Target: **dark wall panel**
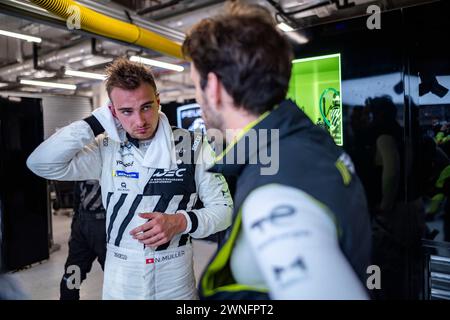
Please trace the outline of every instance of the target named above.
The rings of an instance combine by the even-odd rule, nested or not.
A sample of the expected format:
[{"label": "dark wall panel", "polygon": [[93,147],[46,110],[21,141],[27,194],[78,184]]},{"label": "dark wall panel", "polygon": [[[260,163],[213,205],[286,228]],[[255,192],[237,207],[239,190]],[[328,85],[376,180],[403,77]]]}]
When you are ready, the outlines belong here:
[{"label": "dark wall panel", "polygon": [[[450,28],[448,16],[450,5],[449,1],[438,1],[429,4],[381,13],[381,30],[369,30],[366,25],[367,16],[310,28],[300,31],[309,41],[302,45],[295,46],[296,59],[336,53],[341,53],[342,97],[344,122],[344,148],[352,157],[358,174],[365,188],[373,224],[373,262],[382,268],[382,290],[373,292],[375,298],[418,298],[423,296],[422,261],[421,239],[449,241],[450,200],[450,99],[450,52],[446,44]],[[443,183],[442,187],[435,186],[440,177]],[[432,199],[441,193],[440,202]],[[447,167],[448,178],[444,175]]]},{"label": "dark wall panel", "polygon": [[0,119],[1,123],[0,132],[0,195],[2,207],[1,213],[2,231],[2,267],[9,270],[16,269],[49,258],[48,243],[47,192],[46,181],[34,175],[26,166],[26,158],[43,139],[43,125],[40,99],[32,99],[22,98],[20,102],[1,98],[0,103]]}]

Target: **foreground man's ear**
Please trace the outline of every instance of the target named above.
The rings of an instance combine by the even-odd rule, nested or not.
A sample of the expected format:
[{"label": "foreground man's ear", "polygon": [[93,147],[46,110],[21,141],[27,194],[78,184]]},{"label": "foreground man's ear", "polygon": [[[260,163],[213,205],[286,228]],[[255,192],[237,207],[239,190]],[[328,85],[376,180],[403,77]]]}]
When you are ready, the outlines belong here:
[{"label": "foreground man's ear", "polygon": [[208,75],[207,84],[204,90],[208,99],[209,105],[215,109],[220,109],[221,103],[221,93],[222,85],[219,79],[215,73],[209,71]]}]

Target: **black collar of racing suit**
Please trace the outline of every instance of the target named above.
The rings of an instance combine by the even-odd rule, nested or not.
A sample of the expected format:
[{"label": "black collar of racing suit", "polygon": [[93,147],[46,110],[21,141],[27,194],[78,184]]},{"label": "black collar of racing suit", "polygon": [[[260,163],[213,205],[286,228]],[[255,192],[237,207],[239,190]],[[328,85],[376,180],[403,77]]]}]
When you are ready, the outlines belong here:
[{"label": "black collar of racing suit", "polygon": [[131,137],[127,132],[126,134],[127,140],[137,148],[139,149],[139,139]]},{"label": "black collar of racing suit", "polygon": [[[127,140],[137,148],[139,149],[139,142],[140,140],[136,138],[131,137],[128,132],[126,132],[126,136]],[[157,129],[158,131],[159,124],[159,120],[158,123],[156,127],[154,135],[150,138],[148,139],[152,139],[156,133]]]}]

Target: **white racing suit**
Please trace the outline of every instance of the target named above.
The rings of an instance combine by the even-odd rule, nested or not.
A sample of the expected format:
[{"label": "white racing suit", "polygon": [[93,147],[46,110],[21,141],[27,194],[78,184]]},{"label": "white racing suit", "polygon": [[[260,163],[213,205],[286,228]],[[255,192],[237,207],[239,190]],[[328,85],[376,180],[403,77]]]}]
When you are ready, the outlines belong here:
[{"label": "white racing suit", "polygon": [[[27,165],[37,175],[54,180],[82,180],[95,179],[100,180],[103,204],[107,211],[106,227],[107,237],[107,251],[103,289],[103,299],[193,299],[197,298],[193,268],[193,257],[190,237],[202,238],[227,228],[231,224],[232,202],[225,179],[219,174],[206,172],[212,155],[208,144],[199,136],[193,136],[185,130],[171,128],[165,115],[160,112],[158,128],[145,154],[140,151],[138,142],[126,138],[126,133],[107,108],[103,107],[94,111],[93,116],[81,121],[77,121],[61,129],[40,145],[28,158]],[[187,227],[184,233],[175,235],[170,242],[155,248],[146,247],[130,236],[129,232],[147,221],[137,215],[146,212],[182,213],[186,217]],[[193,209],[199,198],[203,204],[203,209]],[[195,165],[192,158],[197,158]]]}]

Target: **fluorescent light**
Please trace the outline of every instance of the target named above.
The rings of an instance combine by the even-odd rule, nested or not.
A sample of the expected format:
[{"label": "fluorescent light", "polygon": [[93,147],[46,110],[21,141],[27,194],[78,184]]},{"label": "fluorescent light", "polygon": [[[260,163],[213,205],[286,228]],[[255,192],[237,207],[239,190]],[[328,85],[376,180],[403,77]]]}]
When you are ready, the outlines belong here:
[{"label": "fluorescent light", "polygon": [[287,37],[291,39],[293,41],[299,44],[304,44],[309,42],[309,39],[302,35],[297,32],[293,31],[294,32],[287,32],[285,33]]},{"label": "fluorescent light", "polygon": [[6,83],[0,83],[0,88],[8,86],[8,84]]},{"label": "fluorescent light", "polygon": [[21,91],[25,92],[40,93],[42,92],[42,89],[33,87],[25,87],[21,88]]},{"label": "fluorescent light", "polygon": [[137,62],[154,66],[171,70],[181,72],[185,69],[183,68],[185,67],[169,63],[159,61],[138,56],[133,56],[129,58],[131,59],[130,60],[134,62]]},{"label": "fluorescent light", "polygon": [[80,77],[85,78],[96,79],[100,80],[104,80],[106,79],[106,75],[102,74],[87,72],[78,71],[72,70],[66,70],[65,73],[65,75]]},{"label": "fluorescent light", "polygon": [[43,12],[48,13],[48,11],[38,6],[32,5],[22,2],[14,0],[10,0],[8,1],[13,2],[19,4],[21,6],[29,7],[30,8],[34,10],[38,10]]},{"label": "fluorescent light", "polygon": [[278,28],[285,32],[289,32],[295,30],[292,27],[287,24],[283,22],[282,22],[277,25]]},{"label": "fluorescent light", "polygon": [[23,84],[39,86],[48,87],[65,89],[72,90],[76,90],[76,85],[59,83],[51,82],[47,82],[31,80],[20,80],[20,83]]},{"label": "fluorescent light", "polygon": [[0,30],[0,35],[2,35],[20,39],[29,41],[30,42],[35,42],[39,43],[43,40],[41,38],[30,36],[18,33],[11,32],[3,30]]},{"label": "fluorescent light", "polygon": [[11,101],[17,102],[21,102],[22,100],[20,97],[10,96],[7,98]]},{"label": "fluorescent light", "polygon": [[92,56],[91,57],[87,57],[82,60],[81,63],[82,63],[84,67],[90,67],[95,66],[97,65],[111,62],[114,59],[111,57]]}]

